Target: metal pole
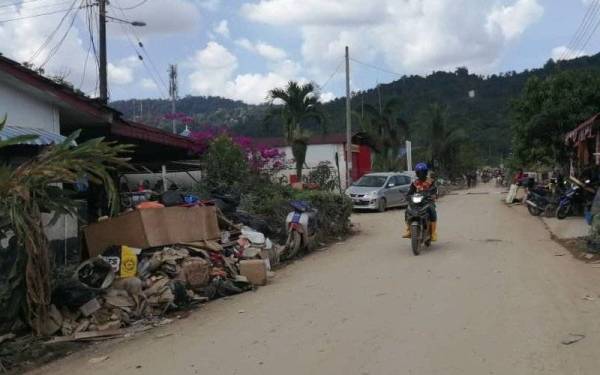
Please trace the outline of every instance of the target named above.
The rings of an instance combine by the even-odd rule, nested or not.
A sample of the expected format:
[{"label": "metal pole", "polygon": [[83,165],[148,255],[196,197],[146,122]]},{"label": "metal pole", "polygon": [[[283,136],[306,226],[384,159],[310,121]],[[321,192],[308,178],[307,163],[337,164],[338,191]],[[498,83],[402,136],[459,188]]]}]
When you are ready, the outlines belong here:
[{"label": "metal pole", "polygon": [[349,53],[349,49],[347,45],[345,48],[346,78],[346,152],[347,176],[346,185],[350,186],[352,179],[352,155],[351,114],[351,103],[350,80],[350,70]]},{"label": "metal pole", "polygon": [[106,0],[98,0],[99,8],[99,90],[100,100],[106,104],[108,100],[107,67],[107,54],[106,31]]},{"label": "metal pole", "polygon": [[406,148],[407,166],[407,171],[412,171],[412,145],[411,141],[406,140]]},{"label": "metal pole", "polygon": [[162,165],[161,171],[161,175],[163,186],[163,192],[165,192],[168,190],[167,177],[167,172],[166,165]]}]

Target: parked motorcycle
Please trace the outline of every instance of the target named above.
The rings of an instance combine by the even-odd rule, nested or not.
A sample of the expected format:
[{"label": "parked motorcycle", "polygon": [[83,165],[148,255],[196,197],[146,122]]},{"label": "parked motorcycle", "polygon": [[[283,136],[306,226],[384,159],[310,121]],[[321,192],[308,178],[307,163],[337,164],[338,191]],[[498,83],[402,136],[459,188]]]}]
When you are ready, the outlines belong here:
[{"label": "parked motorcycle", "polygon": [[552,207],[556,208],[556,200],[553,199],[551,192],[543,188],[538,188],[529,190],[525,202],[529,212],[533,216],[539,216],[547,210],[552,209]]},{"label": "parked motorcycle", "polygon": [[420,248],[424,245],[428,247],[431,243],[431,238],[429,208],[434,204],[433,199],[430,193],[425,192],[423,193],[417,193],[409,197],[409,203],[406,212],[406,220],[410,228],[411,238],[411,243],[413,254],[416,256],[420,254]]},{"label": "parked motorcycle", "polygon": [[555,213],[558,206],[560,198],[564,194],[564,189],[563,185],[559,185],[557,178],[552,178],[547,186],[541,187],[534,187],[529,189],[525,202],[528,208],[529,213],[533,216],[538,216],[544,213]]},{"label": "parked motorcycle", "polygon": [[590,185],[590,180],[582,182],[573,177],[569,177],[572,183],[571,187],[561,196],[556,212],[556,217],[561,220],[564,219],[571,214],[581,214],[591,203],[595,194],[595,190]]},{"label": "parked motorcycle", "polygon": [[300,250],[311,250],[318,225],[317,222],[317,210],[311,207],[310,203],[306,201],[291,201],[290,205],[293,209],[293,211],[289,213],[286,219],[286,225],[288,233],[286,244],[287,257],[290,258],[294,257]]}]

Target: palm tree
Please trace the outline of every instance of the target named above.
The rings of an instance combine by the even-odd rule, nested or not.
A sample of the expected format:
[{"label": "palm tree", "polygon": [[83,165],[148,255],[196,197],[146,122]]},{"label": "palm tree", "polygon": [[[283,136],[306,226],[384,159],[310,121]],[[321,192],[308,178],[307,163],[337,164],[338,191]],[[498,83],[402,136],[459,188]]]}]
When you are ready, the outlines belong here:
[{"label": "palm tree", "polygon": [[376,151],[374,164],[377,169],[386,170],[392,170],[399,169],[399,165],[398,154],[405,141],[409,138],[410,130],[407,122],[402,119],[399,114],[401,107],[401,101],[397,98],[392,98],[386,102],[382,108],[378,109],[371,105],[367,104],[363,106],[363,111],[367,114],[361,121],[363,130],[374,140],[380,150]]},{"label": "palm tree", "polygon": [[[306,158],[307,146],[307,138],[305,133],[302,128],[308,120],[312,120],[322,125],[324,124],[324,115],[319,100],[319,95],[317,90],[313,83],[300,84],[294,81],[289,81],[286,87],[282,88],[275,88],[269,91],[268,96],[271,105],[271,109],[268,118],[270,118],[275,115],[280,116],[285,127],[284,130],[287,144],[291,146],[296,166],[296,174],[299,181],[302,181],[302,171]],[[284,105],[276,105],[275,101],[282,101]]]},{"label": "palm tree", "polygon": [[[50,303],[50,264],[48,254],[48,240],[43,230],[42,212],[52,212],[56,214],[76,214],[76,205],[65,189],[58,188],[55,184],[66,183],[75,183],[84,176],[94,183],[103,185],[109,198],[109,203],[113,209],[118,208],[118,194],[111,172],[117,167],[128,167],[127,159],[119,156],[129,151],[129,146],[105,142],[101,139],[94,139],[75,145],[79,132],[75,132],[62,143],[50,146],[32,159],[18,166],[0,165],[0,229],[9,227],[14,232],[27,257],[24,273],[26,285],[29,322],[36,333],[41,334],[43,325],[48,318],[48,310]],[[0,142],[0,149],[19,144],[36,138],[36,136],[21,136]],[[0,122],[0,131],[6,120]]]},{"label": "palm tree", "polygon": [[464,130],[457,126],[452,127],[447,125],[447,117],[446,108],[436,103],[430,105],[429,113],[430,121],[428,147],[430,162],[433,167],[439,169],[445,169],[448,173],[452,168],[451,164],[455,161],[459,148],[466,138]]}]

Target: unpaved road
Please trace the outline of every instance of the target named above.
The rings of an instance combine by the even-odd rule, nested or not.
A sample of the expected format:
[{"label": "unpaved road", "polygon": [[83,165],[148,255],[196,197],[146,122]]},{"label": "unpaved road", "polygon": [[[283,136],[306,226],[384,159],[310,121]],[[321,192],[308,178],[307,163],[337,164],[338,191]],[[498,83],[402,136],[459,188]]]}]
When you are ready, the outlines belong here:
[{"label": "unpaved road", "polygon": [[[410,253],[408,240],[400,240],[404,211],[355,215],[354,220],[362,225],[361,233],[348,241],[307,257],[280,271],[272,283],[258,291],[211,303],[187,318],[124,343],[100,346],[94,350],[76,354],[38,370],[38,374],[303,374],[438,374],[442,375],[523,374],[600,374],[600,269],[577,261],[551,239],[541,222],[528,215],[523,207],[508,208],[500,203],[500,195],[447,195],[439,204],[440,242],[417,258]],[[587,335],[582,341],[565,347],[560,341],[571,332]],[[101,363],[91,364],[88,359],[106,355],[110,357]],[[593,296],[594,300],[583,300],[586,295]],[[156,338],[165,332],[173,335]]]}]

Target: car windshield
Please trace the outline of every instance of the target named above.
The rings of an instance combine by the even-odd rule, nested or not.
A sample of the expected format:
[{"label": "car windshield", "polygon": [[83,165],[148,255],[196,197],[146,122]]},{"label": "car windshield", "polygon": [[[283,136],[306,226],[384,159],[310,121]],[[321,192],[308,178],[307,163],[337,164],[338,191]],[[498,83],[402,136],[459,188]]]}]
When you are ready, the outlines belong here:
[{"label": "car windshield", "polygon": [[363,187],[382,187],[385,183],[388,177],[384,176],[362,176],[354,185],[354,186]]}]

